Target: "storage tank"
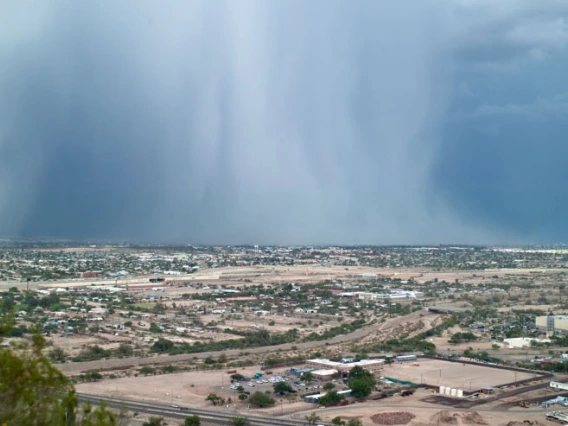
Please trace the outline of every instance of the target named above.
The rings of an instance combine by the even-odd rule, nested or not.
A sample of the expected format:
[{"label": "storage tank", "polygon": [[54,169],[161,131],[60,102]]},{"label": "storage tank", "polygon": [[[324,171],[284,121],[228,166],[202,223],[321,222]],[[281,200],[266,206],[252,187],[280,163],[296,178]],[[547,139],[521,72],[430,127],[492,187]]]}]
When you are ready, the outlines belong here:
[{"label": "storage tank", "polygon": [[450,387],[446,387],[445,391],[445,395],[450,396],[451,396],[451,389]]},{"label": "storage tank", "polygon": [[454,397],[457,395],[457,389],[453,388],[451,390],[451,396]]},{"label": "storage tank", "polygon": [[463,391],[462,389],[458,389],[457,392],[457,396],[458,398],[462,398],[463,396]]},{"label": "storage tank", "polygon": [[439,392],[441,395],[445,394],[445,391],[446,387],[444,386],[440,386],[439,391]]}]

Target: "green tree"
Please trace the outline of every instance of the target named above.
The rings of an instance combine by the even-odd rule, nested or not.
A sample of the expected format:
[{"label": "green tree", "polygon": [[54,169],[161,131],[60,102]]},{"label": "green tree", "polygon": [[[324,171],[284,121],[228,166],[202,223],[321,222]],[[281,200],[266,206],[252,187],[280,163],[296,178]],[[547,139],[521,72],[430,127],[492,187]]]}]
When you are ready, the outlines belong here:
[{"label": "green tree", "polygon": [[232,381],[236,381],[239,382],[243,380],[244,380],[244,376],[240,374],[236,373],[238,374],[232,374],[230,377]]},{"label": "green tree", "polygon": [[162,303],[158,302],[153,306],[152,311],[157,314],[164,314],[166,310],[166,306]]},{"label": "green tree", "polygon": [[339,394],[337,391],[334,390],[327,393],[319,399],[319,404],[326,407],[335,405],[345,398],[344,395]]},{"label": "green tree", "polygon": [[169,352],[174,347],[174,343],[171,341],[167,339],[163,338],[159,338],[151,347],[151,351],[160,353]]},{"label": "green tree", "polygon": [[359,366],[356,366],[351,369],[349,373],[349,377],[350,379],[355,378],[367,378],[371,377],[372,379],[372,374],[368,371]]},{"label": "green tree", "polygon": [[310,414],[305,416],[304,418],[308,423],[310,425],[314,425],[320,421],[321,419],[321,417],[314,412],[313,412]]},{"label": "green tree", "polygon": [[347,422],[347,426],[363,426],[362,422],[358,419],[351,419]]},{"label": "green tree", "polygon": [[235,417],[231,419],[231,424],[234,426],[245,426],[248,424],[248,420],[247,418],[239,417]]},{"label": "green tree", "polygon": [[201,420],[200,416],[196,415],[191,415],[185,419],[184,426],[200,426],[201,424]]},{"label": "green tree", "polygon": [[360,399],[364,398],[368,396],[372,393],[373,387],[375,382],[372,374],[368,371],[364,369],[359,366],[355,366],[349,373],[349,386],[352,391],[352,395],[356,398]]},{"label": "green tree", "polygon": [[131,345],[125,343],[121,343],[117,349],[116,348],[115,352],[118,357],[124,357],[132,355],[133,350]]},{"label": "green tree", "polygon": [[331,421],[333,425],[342,426],[346,425],[345,424],[345,421],[342,420],[340,416],[334,417]]},{"label": "green tree", "polygon": [[[89,426],[113,426],[118,424],[114,414],[108,410],[104,404],[94,410],[88,405],[83,406],[80,410],[73,385],[66,376],[53,366],[47,357],[42,354],[45,348],[45,339],[38,333],[34,333],[30,342],[7,347],[0,346],[0,424],[29,426],[42,425]],[[13,326],[13,316],[9,314],[0,318],[0,338],[8,333]]]},{"label": "green tree", "polygon": [[52,362],[59,363],[64,363],[67,357],[67,355],[65,351],[60,347],[55,347],[51,350],[50,350],[48,354],[49,358]]},{"label": "green tree", "polygon": [[[65,424],[64,420],[70,413],[74,413],[77,404],[72,385],[69,381],[60,371],[53,367],[48,359],[41,354],[46,344],[44,340],[40,335],[34,335],[31,345],[21,344],[14,350],[10,348],[0,348],[0,424]],[[11,327],[6,325],[6,329]]]},{"label": "green tree", "polygon": [[364,398],[370,395],[372,392],[374,381],[373,379],[365,378],[358,378],[349,380],[349,386],[352,392],[351,391],[352,396],[358,399]]},{"label": "green tree", "polygon": [[147,366],[143,366],[139,371],[141,375],[142,374],[145,376],[156,373],[155,372],[155,370],[151,367]]},{"label": "green tree", "polygon": [[167,424],[163,417],[155,416],[150,416],[148,420],[148,421],[143,423],[143,426],[163,426],[167,425]]},{"label": "green tree", "polygon": [[247,398],[248,400],[248,395],[247,395],[243,393],[241,394],[239,394],[238,399],[242,402],[244,402]]},{"label": "green tree", "polygon": [[214,406],[221,405],[224,403],[224,399],[221,397],[215,394],[211,393],[204,399],[207,401],[211,401]]},{"label": "green tree", "polygon": [[79,422],[81,426],[114,426],[119,424],[113,413],[106,409],[104,405],[102,407],[98,407],[93,410],[90,404],[87,403],[83,406],[82,411],[81,418]]},{"label": "green tree", "polygon": [[152,322],[150,325],[149,331],[153,333],[161,333],[162,331],[162,330],[156,323]]},{"label": "green tree", "polygon": [[258,391],[256,392],[250,396],[249,401],[249,402],[254,405],[258,405],[260,408],[275,404],[275,400],[271,398],[263,392]]},{"label": "green tree", "polygon": [[305,382],[308,383],[312,382],[314,379],[313,374],[309,371],[302,374],[300,379]]},{"label": "green tree", "polygon": [[175,366],[171,365],[167,365],[167,366],[162,367],[162,372],[165,373],[173,373],[178,370],[177,369]]},{"label": "green tree", "polygon": [[290,384],[286,382],[279,382],[274,384],[274,392],[283,395],[286,393],[290,393],[294,392],[294,390]]},{"label": "green tree", "polygon": [[330,391],[335,388],[335,384],[331,382],[328,382],[324,384],[323,389],[326,391]]},{"label": "green tree", "polygon": [[88,381],[93,382],[97,382],[103,379],[103,375],[96,371],[95,371],[87,374]]}]

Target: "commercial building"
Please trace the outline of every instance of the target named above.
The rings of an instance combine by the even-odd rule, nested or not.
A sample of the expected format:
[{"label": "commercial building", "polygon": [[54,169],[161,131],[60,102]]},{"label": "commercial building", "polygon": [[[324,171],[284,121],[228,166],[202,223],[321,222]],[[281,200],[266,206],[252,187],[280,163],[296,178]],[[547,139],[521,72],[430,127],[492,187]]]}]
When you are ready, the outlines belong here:
[{"label": "commercial building", "polygon": [[335,375],[339,373],[338,370],[334,369],[321,369],[319,370],[315,370],[311,371],[311,373],[313,377],[322,381],[331,380]]}]

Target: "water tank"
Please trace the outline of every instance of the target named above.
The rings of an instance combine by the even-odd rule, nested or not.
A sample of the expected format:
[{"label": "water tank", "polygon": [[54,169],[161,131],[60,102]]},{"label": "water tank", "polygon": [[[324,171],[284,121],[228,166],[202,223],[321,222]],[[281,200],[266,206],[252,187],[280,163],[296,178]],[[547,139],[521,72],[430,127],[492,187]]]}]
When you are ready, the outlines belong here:
[{"label": "water tank", "polygon": [[457,389],[453,388],[451,390],[451,396],[454,397],[457,395]]},{"label": "water tank", "polygon": [[439,392],[441,395],[445,394],[445,391],[446,387],[444,386],[440,386],[439,391]]},{"label": "water tank", "polygon": [[450,396],[451,394],[451,388],[447,387],[445,389],[445,395]]},{"label": "water tank", "polygon": [[463,396],[463,391],[462,389],[458,389],[457,392],[457,397],[462,398]]}]

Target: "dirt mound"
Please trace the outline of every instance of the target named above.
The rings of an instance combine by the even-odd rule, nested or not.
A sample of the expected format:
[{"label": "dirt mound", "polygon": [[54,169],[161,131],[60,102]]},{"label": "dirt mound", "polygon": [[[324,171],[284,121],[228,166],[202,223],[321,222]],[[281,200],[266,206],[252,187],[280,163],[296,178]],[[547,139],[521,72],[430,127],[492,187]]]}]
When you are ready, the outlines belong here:
[{"label": "dirt mound", "polygon": [[375,424],[384,425],[404,425],[408,423],[415,418],[415,415],[408,412],[388,412],[384,413],[378,413],[370,417]]},{"label": "dirt mound", "polygon": [[430,421],[435,424],[446,425],[489,425],[477,412],[453,412],[448,410],[444,410],[430,417]]},{"label": "dirt mound", "polygon": [[481,415],[474,411],[475,412],[469,412],[463,413],[462,420],[464,424],[469,425],[486,425],[488,424]]}]

